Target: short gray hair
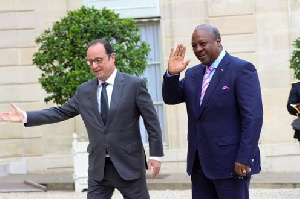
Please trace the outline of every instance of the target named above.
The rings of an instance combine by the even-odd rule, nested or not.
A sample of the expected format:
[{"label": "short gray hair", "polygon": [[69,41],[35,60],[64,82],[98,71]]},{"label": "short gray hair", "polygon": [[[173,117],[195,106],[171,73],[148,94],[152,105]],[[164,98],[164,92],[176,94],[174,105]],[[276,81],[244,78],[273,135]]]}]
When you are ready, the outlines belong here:
[{"label": "short gray hair", "polygon": [[219,38],[220,40],[221,38],[221,36],[219,31],[217,27],[212,24],[200,24],[202,25],[198,25],[195,29],[194,31],[195,31],[199,30],[204,29],[208,30],[212,38],[213,39],[215,40]]}]

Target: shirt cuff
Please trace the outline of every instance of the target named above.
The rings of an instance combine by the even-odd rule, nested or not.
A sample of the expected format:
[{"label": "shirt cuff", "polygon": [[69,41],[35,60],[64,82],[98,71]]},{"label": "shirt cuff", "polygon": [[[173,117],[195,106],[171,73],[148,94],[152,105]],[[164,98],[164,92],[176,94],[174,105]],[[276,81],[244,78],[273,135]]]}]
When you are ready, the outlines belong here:
[{"label": "shirt cuff", "polygon": [[166,70],[166,77],[178,76],[180,74],[175,74],[173,75],[169,74],[168,70]]},{"label": "shirt cuff", "polygon": [[22,123],[23,121],[23,124],[26,124],[27,122],[27,114],[24,110],[23,112],[23,116],[24,116]]},{"label": "shirt cuff", "polygon": [[159,157],[154,157],[150,156],[149,159],[155,160],[161,162],[161,158]]}]

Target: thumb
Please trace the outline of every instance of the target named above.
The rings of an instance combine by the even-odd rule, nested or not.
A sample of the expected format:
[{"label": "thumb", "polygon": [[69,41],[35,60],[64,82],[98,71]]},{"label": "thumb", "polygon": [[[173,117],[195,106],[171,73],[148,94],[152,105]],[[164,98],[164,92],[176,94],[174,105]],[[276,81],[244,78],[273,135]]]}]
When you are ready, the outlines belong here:
[{"label": "thumb", "polygon": [[23,110],[13,103],[11,103],[11,107],[13,108],[15,113],[18,114],[22,114],[23,116]]},{"label": "thumb", "polygon": [[148,171],[151,171],[152,167],[152,163],[149,159],[148,161]]},{"label": "thumb", "polygon": [[184,63],[184,67],[186,68],[190,61],[191,60],[186,60]]},{"label": "thumb", "polygon": [[16,111],[18,112],[22,110],[21,109],[13,103],[11,103],[11,107]]}]

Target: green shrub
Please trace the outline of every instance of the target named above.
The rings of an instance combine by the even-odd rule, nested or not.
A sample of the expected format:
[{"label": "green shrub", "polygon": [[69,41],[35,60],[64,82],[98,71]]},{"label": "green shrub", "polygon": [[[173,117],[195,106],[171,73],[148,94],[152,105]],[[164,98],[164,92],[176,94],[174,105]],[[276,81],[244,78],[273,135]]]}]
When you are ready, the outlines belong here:
[{"label": "green shrub", "polygon": [[99,10],[82,6],[80,9],[68,12],[66,17],[54,23],[52,28],[46,29],[35,41],[39,46],[38,50],[34,55],[33,62],[42,72],[39,82],[48,94],[44,100],[47,102],[52,101],[57,104],[62,104],[71,98],[74,94],[78,85],[91,79],[94,77],[89,67],[86,62],[86,56],[87,44],[94,39],[104,39],[112,43],[112,45],[116,52],[116,65],[118,70],[130,74],[140,76],[143,72],[147,64],[147,56],[150,49],[149,45],[142,41],[138,31],[139,31],[134,19],[121,19],[118,14],[105,8]]},{"label": "green shrub", "polygon": [[300,80],[300,37],[296,39],[293,44],[295,48],[293,51],[292,56],[292,58],[290,60],[290,68],[293,69],[294,69],[294,77],[299,80]]}]

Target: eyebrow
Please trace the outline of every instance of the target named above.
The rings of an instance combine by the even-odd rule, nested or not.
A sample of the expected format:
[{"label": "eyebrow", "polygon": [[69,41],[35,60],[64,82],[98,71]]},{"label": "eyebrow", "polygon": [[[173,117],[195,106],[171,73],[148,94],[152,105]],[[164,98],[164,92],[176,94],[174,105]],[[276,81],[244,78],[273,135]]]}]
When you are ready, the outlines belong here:
[{"label": "eyebrow", "polygon": [[104,58],[102,57],[96,57],[93,59],[86,59],[89,60],[102,59]]}]

